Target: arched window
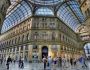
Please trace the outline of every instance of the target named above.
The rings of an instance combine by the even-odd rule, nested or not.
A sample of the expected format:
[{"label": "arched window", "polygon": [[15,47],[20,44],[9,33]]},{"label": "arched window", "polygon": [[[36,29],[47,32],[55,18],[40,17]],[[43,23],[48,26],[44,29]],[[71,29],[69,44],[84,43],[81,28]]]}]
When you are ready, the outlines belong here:
[{"label": "arched window", "polygon": [[38,32],[35,32],[34,35],[34,39],[37,39],[38,37]]},{"label": "arched window", "polygon": [[90,54],[90,43],[87,43],[86,45],[85,43],[84,50],[86,54],[86,56],[89,56]]},{"label": "arched window", "polygon": [[12,41],[12,46],[14,43],[13,42],[13,38]]},{"label": "arched window", "polygon": [[29,34],[28,32],[26,36],[26,41],[30,40],[28,39],[29,35]]},{"label": "arched window", "polygon": [[9,46],[11,43],[11,39],[9,42]]},{"label": "arched window", "polygon": [[37,9],[35,13],[35,15],[40,15],[43,16],[41,15],[46,16],[50,16],[54,15],[53,11],[50,9],[46,7],[42,7],[38,9]]},{"label": "arched window", "polygon": [[18,44],[20,41],[20,35],[18,38]]},{"label": "arched window", "polygon": [[55,40],[55,36],[56,36],[55,32],[52,32],[52,40]]},{"label": "arched window", "polygon": [[15,38],[15,45],[17,42],[17,38]]},{"label": "arched window", "polygon": [[22,37],[22,42],[24,42],[24,34]]}]

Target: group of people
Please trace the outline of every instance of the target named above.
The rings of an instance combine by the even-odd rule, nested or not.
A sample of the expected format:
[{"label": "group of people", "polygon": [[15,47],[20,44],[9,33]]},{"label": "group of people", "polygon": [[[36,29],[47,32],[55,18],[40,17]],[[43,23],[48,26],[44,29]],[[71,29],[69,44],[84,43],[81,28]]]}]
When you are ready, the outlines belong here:
[{"label": "group of people", "polygon": [[87,67],[86,61],[85,57],[82,57],[82,56],[78,59],[79,61],[82,66],[83,67]]},{"label": "group of people", "polygon": [[8,70],[9,70],[10,61],[12,64],[12,58],[11,60],[10,55],[7,59],[6,63],[7,69]]},{"label": "group of people", "polygon": [[[24,68],[24,62],[22,61],[24,61],[20,56],[18,63],[19,68]],[[15,64],[16,61],[10,58],[10,56],[9,56],[6,63],[7,69],[9,69],[9,67],[10,61],[12,64],[12,60]]]},{"label": "group of people", "polygon": [[22,61],[24,61],[20,56],[19,63],[19,68],[24,68],[24,62]]},{"label": "group of people", "polygon": [[83,67],[87,67],[86,61],[85,57],[82,56],[77,59],[75,59],[71,58],[70,60],[70,64],[75,66],[77,63],[81,63],[79,64]]},{"label": "group of people", "polygon": [[[16,63],[15,62],[17,61],[13,59],[9,56],[6,61],[6,64],[7,70],[9,70],[9,67],[12,62]],[[20,56],[18,63],[19,68],[24,68],[24,63],[22,58]],[[3,58],[4,57],[0,58],[0,63],[1,65],[4,61],[5,62]]]},{"label": "group of people", "polygon": [[[48,69],[59,67],[64,68],[62,67],[67,65],[68,62],[71,66],[73,66],[77,65],[77,62],[81,63],[79,64],[82,65],[82,67],[87,67],[87,65],[85,61],[86,61],[84,57],[81,57],[77,59],[73,58],[67,59],[64,57],[65,58],[59,57],[52,58],[51,56],[46,57],[45,55],[43,59],[44,60],[42,60],[44,64],[44,70],[46,70],[46,68],[50,68]],[[14,62],[15,64],[15,60],[14,60],[9,56],[6,61],[7,70],[9,70],[9,67],[10,63]],[[19,68],[24,68],[24,59],[23,59],[20,57],[18,61],[18,64]],[[3,58],[0,58],[0,62],[2,65],[3,62]]]},{"label": "group of people", "polygon": [[44,56],[43,60],[44,66],[44,70],[46,70],[46,68],[47,66],[50,70],[51,69],[53,64],[54,68],[58,67],[56,66],[61,67],[62,65],[62,58],[61,57],[57,57],[53,59],[52,60],[51,56],[47,57]]},{"label": "group of people", "polygon": [[60,57],[56,57],[52,59],[51,56],[47,57],[44,56],[43,60],[44,66],[44,70],[47,70],[45,69],[49,67],[50,70],[53,66],[53,68],[60,67],[62,68],[65,67],[70,64],[72,68],[73,67],[76,66],[78,62],[79,62],[82,67],[87,67],[87,65],[85,61],[86,61],[84,57],[81,57],[77,59],[73,58],[68,59]]}]

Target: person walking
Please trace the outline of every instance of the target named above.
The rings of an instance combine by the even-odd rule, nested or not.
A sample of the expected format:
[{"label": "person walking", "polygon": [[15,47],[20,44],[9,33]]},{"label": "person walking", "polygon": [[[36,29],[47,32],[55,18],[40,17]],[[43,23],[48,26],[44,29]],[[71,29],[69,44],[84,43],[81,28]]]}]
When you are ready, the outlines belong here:
[{"label": "person walking", "polygon": [[0,60],[1,64],[3,63],[3,58],[2,56]]},{"label": "person walking", "polygon": [[21,68],[21,61],[22,63],[21,58],[20,56],[18,64],[19,68]]},{"label": "person walking", "polygon": [[84,57],[84,65],[87,69],[86,59]]},{"label": "person walking", "polygon": [[62,67],[62,58],[60,57],[58,58],[59,66],[60,67]]},{"label": "person walking", "polygon": [[16,60],[14,59],[13,61],[15,65],[16,61]]},{"label": "person walking", "polygon": [[11,61],[12,63],[12,59],[9,57],[11,56],[9,56],[6,63],[7,69],[8,70],[9,70],[9,65]]},{"label": "person walking", "polygon": [[44,66],[44,70],[46,70],[46,68],[47,60],[45,56],[44,56],[43,60]]},{"label": "person walking", "polygon": [[24,68],[24,59],[22,57],[21,62],[21,68]]},{"label": "person walking", "polygon": [[50,55],[47,60],[49,69],[51,69],[52,63],[52,59]]},{"label": "person walking", "polygon": [[53,60],[53,61],[54,66],[53,64],[54,68],[53,66],[54,70],[56,70],[57,64],[57,58],[56,56]]},{"label": "person walking", "polygon": [[75,67],[77,62],[77,61],[74,57],[74,61],[73,62]]},{"label": "person walking", "polygon": [[73,64],[73,59],[71,57],[70,61],[71,67]]},{"label": "person walking", "polygon": [[87,67],[86,62],[85,64],[85,59],[82,55],[79,59],[79,60],[82,65],[83,68],[84,66]]}]

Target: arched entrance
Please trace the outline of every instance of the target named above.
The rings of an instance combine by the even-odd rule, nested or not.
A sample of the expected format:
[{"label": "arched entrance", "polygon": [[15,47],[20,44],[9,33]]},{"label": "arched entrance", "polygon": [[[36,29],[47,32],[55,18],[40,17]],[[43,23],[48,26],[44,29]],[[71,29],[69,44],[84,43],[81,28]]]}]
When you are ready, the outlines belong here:
[{"label": "arched entrance", "polygon": [[48,47],[47,46],[43,46],[42,49],[42,57],[43,59],[45,55],[46,58],[48,55]]},{"label": "arched entrance", "polygon": [[84,46],[84,51],[87,58],[88,59],[90,59],[90,43],[86,43]]}]

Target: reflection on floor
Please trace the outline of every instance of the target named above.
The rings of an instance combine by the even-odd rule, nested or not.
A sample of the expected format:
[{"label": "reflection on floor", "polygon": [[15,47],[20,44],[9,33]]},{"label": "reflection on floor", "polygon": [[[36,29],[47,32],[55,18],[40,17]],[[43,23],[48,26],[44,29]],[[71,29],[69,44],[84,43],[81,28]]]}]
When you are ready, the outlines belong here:
[{"label": "reflection on floor", "polygon": [[[11,63],[10,65],[10,69],[8,70],[44,70],[43,67],[43,63],[26,63],[24,64],[24,68],[22,69],[18,67],[18,63],[13,64],[15,63]],[[86,70],[90,70],[90,61],[88,61],[87,64],[88,68],[84,67],[82,68],[81,64],[79,63],[78,62],[76,66],[71,66],[68,62],[65,66],[64,64],[62,68],[58,67],[56,67],[52,65],[51,69],[50,69],[48,66],[46,70]],[[7,70],[6,67],[5,63],[2,64],[4,65],[0,65],[0,70]]]}]

